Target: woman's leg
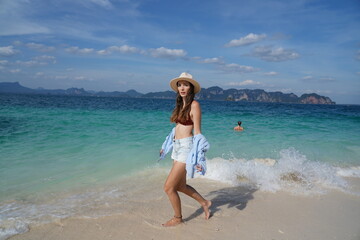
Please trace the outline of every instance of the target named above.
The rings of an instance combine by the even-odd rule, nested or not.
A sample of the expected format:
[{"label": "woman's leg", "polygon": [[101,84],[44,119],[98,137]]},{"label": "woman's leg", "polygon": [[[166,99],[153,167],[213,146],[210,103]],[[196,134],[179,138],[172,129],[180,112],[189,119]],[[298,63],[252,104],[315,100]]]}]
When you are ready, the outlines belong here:
[{"label": "woman's leg", "polygon": [[185,163],[177,162],[179,161],[174,161],[173,166],[168,176],[164,185],[164,190],[168,196],[174,210],[174,217],[164,224],[162,225],[165,226],[174,226],[182,222],[181,203],[179,195],[177,192],[177,190],[183,177],[186,173],[185,167]]},{"label": "woman's leg", "polygon": [[205,219],[209,219],[210,217],[210,211],[209,209],[212,203],[211,201],[205,199],[191,186],[186,184],[186,170],[185,173],[182,178],[180,182],[179,188],[177,190],[184,193],[199,202],[203,208],[205,213]]}]

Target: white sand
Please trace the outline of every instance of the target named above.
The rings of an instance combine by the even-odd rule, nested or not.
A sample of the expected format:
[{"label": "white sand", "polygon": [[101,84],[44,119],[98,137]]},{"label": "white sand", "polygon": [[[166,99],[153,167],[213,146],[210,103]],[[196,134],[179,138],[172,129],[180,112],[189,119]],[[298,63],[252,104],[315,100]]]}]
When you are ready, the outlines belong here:
[{"label": "white sand", "polygon": [[[324,195],[308,196],[296,196],[285,192],[267,193],[254,190],[250,191],[242,187],[235,187],[203,179],[195,179],[188,182],[207,198],[213,201],[212,210],[213,215],[209,220],[205,220],[202,210],[197,202],[181,193],[183,212],[185,223],[177,227],[165,228],[160,225],[173,216],[173,211],[165,193],[163,192],[161,183],[144,192],[139,192],[137,198],[127,205],[125,211],[120,215],[116,215],[94,219],[74,218],[65,219],[55,223],[32,227],[29,232],[10,238],[14,240],[20,239],[37,240],[45,239],[58,240],[66,240],[75,239],[79,240],[134,239],[198,239],[243,239],[248,240],[257,239],[262,240],[301,239],[328,240],[332,239],[351,240],[360,240],[360,197],[336,191],[330,192]],[[360,184],[357,180],[352,182],[360,189]]]}]

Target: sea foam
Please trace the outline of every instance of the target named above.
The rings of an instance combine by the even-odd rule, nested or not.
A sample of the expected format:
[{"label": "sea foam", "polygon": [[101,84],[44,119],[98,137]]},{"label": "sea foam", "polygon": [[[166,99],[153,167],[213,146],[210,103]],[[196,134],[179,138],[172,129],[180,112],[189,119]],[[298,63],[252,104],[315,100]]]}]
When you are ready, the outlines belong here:
[{"label": "sea foam", "polygon": [[306,156],[302,154],[294,148],[280,150],[280,159],[261,158],[251,159],[232,159],[214,158],[208,160],[208,170],[205,177],[211,179],[235,185],[242,185],[268,192],[287,191],[296,194],[317,194],[325,193],[329,190],[336,189],[341,191],[358,195],[360,193],[351,192],[348,183],[344,177],[360,177],[360,167],[356,167],[347,169],[335,167],[327,163],[322,163],[314,161],[309,161]]},{"label": "sea foam", "polygon": [[348,177],[355,177],[360,178],[360,166],[353,166],[355,167],[343,168],[337,168],[337,173],[339,176]]}]

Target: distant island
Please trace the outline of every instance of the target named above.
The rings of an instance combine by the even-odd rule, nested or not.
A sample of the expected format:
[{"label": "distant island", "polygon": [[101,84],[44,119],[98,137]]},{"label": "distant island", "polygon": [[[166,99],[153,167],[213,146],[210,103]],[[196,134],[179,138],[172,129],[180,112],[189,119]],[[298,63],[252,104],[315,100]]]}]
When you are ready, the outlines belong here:
[{"label": "distant island", "polygon": [[[201,100],[230,101],[255,102],[291,103],[308,104],[336,104],[329,97],[317,95],[316,93],[304,94],[299,97],[293,93],[271,92],[267,92],[261,89],[249,90],[251,89],[229,89],[225,90],[219,87],[215,86],[214,87],[204,88],[196,95],[196,99]],[[43,88],[33,89],[22,86],[19,82],[0,82],[0,93],[32,94],[55,95],[83,96],[106,97],[138,98],[172,99],[175,99],[176,95],[173,91],[154,92],[146,93],[147,94],[140,93],[135,90],[131,90],[124,92],[115,91],[111,92],[107,92],[101,91],[97,92],[93,91],[87,91],[82,88],[70,88],[66,90],[58,89],[54,90],[44,89]]]}]

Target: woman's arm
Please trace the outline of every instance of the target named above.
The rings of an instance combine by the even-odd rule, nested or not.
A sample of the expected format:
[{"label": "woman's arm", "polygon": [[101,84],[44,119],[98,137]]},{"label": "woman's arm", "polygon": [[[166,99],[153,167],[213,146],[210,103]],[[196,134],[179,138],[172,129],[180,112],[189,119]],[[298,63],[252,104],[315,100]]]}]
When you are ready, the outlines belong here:
[{"label": "woman's arm", "polygon": [[191,105],[191,115],[194,125],[194,135],[200,134],[201,132],[201,110],[199,102],[198,102],[195,100],[194,99]]}]

